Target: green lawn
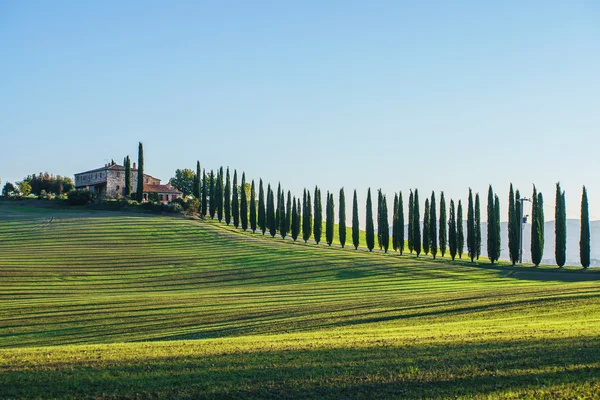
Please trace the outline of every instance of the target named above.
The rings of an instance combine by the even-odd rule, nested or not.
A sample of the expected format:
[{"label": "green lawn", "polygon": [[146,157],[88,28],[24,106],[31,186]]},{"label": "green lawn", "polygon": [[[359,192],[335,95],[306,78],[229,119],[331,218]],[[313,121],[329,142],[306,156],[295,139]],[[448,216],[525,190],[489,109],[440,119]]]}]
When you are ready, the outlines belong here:
[{"label": "green lawn", "polygon": [[22,213],[0,208],[0,398],[371,398],[376,397],[593,398],[600,390],[600,275],[592,271],[562,271],[528,268],[472,266],[440,260],[377,253],[280,240],[237,230],[213,221],[188,220],[183,218],[99,212],[94,214],[60,213],[37,212],[30,210]]}]

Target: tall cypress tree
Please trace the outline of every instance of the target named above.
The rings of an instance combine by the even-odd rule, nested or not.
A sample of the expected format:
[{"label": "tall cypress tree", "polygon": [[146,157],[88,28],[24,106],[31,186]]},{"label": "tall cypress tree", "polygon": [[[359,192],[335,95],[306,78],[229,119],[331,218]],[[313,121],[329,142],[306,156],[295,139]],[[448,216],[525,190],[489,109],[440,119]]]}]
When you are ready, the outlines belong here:
[{"label": "tall cypress tree", "polygon": [[589,210],[587,191],[584,185],[582,191],[581,209],[580,240],[579,244],[580,250],[580,261],[583,268],[587,269],[590,265],[590,257],[591,253],[590,240],[590,233]]},{"label": "tall cypress tree", "polygon": [[252,179],[251,186],[250,209],[250,227],[253,233],[255,233],[257,228],[257,213],[256,194],[255,183]]},{"label": "tall cypress tree", "polygon": [[475,215],[474,210],[473,197],[471,188],[469,188],[468,204],[467,227],[467,246],[468,254],[472,263],[476,256],[476,251],[475,247],[476,245],[475,222]]},{"label": "tall cypress tree", "polygon": [[489,185],[488,193],[487,210],[487,253],[491,263],[494,264],[495,260],[496,249],[495,247],[497,242],[496,237],[496,223],[495,219],[494,198],[494,193],[491,185]]},{"label": "tall cypress tree", "polygon": [[280,217],[279,224],[280,222],[279,228],[280,234],[283,240],[285,238],[287,234],[287,220],[285,206],[285,195],[283,191],[281,191],[280,196],[280,198],[278,202],[280,208],[279,213]]},{"label": "tall cypress tree", "polygon": [[195,177],[193,190],[193,194],[195,198],[200,199],[201,195],[201,172],[200,163],[201,162],[197,161],[196,173]]},{"label": "tall cypress tree", "polygon": [[144,174],[144,162],[143,147],[142,142],[139,142],[138,153],[137,177],[136,199],[139,204],[143,201],[143,196]]},{"label": "tall cypress tree", "polygon": [[453,261],[455,259],[457,252],[458,244],[457,235],[457,224],[455,210],[455,205],[453,200],[451,198],[450,205],[450,210],[448,226],[448,242],[450,255]]},{"label": "tall cypress tree", "polygon": [[301,231],[302,217],[303,212],[300,200],[298,197],[297,202],[297,218],[298,216],[297,223],[297,229],[298,235],[297,233],[298,237]]},{"label": "tall cypress tree", "polygon": [[382,198],[382,192],[380,188],[378,191],[378,197],[377,202],[378,206],[377,211],[377,226],[378,224],[377,233],[377,240],[380,251],[382,248],[382,213],[383,209]]},{"label": "tall cypress tree", "polygon": [[124,194],[127,199],[130,199],[132,190],[132,186],[131,182],[132,180],[131,161],[129,155],[128,155],[125,160],[125,190]]},{"label": "tall cypress tree", "polygon": [[353,200],[352,233],[352,239],[355,250],[359,247],[359,224],[358,205],[356,189],[355,188],[353,196]]},{"label": "tall cypress tree", "polygon": [[518,188],[515,193],[515,217],[516,225],[515,229],[516,233],[516,241],[515,245],[516,249],[515,251],[516,257],[516,261],[520,261],[522,248],[521,250],[521,237],[522,233],[521,228],[522,221],[521,216],[521,209],[522,205],[520,193]]},{"label": "tall cypress tree", "polygon": [[288,189],[287,195],[286,212],[286,231],[291,234],[292,218],[292,200],[291,193]]},{"label": "tall cypress tree", "polygon": [[214,219],[216,212],[216,205],[215,184],[215,179],[214,172],[215,171],[211,170],[209,178],[209,209],[210,219]]},{"label": "tall cypress tree", "polygon": [[414,206],[414,195],[411,188],[410,193],[409,199],[408,216],[408,247],[411,255],[414,249],[414,235],[413,222],[414,216],[413,218]]},{"label": "tall cypress tree", "polygon": [[339,236],[340,243],[342,248],[346,247],[345,246],[346,238],[346,217],[345,202],[345,198],[344,189],[341,187],[339,195],[339,214],[338,218]]},{"label": "tall cypress tree", "polygon": [[327,197],[326,220],[326,241],[329,247],[331,245],[333,240],[334,232],[334,202],[332,193],[327,192]]},{"label": "tall cypress tree", "polygon": [[515,200],[515,196],[513,186],[511,182],[509,192],[508,229],[508,239],[509,257],[513,266],[518,261],[519,255],[518,257],[519,248],[518,235],[519,223],[520,215],[517,214],[517,210]]},{"label": "tall cypress tree", "polygon": [[429,200],[430,199],[426,198],[425,203],[424,213],[423,230],[423,252],[427,255],[429,254],[431,241],[430,238],[430,205]]},{"label": "tall cypress tree", "polygon": [[371,195],[370,187],[367,194],[366,211],[366,233],[365,231],[366,237],[367,247],[371,253],[373,249],[375,244],[375,236],[373,216]]},{"label": "tall cypress tree", "polygon": [[322,233],[322,211],[321,194],[319,189],[315,186],[314,203],[314,224],[313,229],[314,239],[317,245],[320,242]]},{"label": "tall cypress tree", "polygon": [[398,198],[398,224],[399,228],[398,237],[398,249],[401,256],[403,254],[405,241],[404,236],[404,223],[403,200],[402,193],[400,190]]},{"label": "tall cypress tree", "polygon": [[464,234],[463,217],[463,209],[461,200],[459,199],[457,209],[457,250],[458,254],[461,259],[463,254],[465,242]]},{"label": "tall cypress tree", "polygon": [[475,200],[475,212],[474,216],[475,238],[475,255],[478,261],[481,253],[481,219],[480,200],[479,193],[476,193]]},{"label": "tall cypress tree", "polygon": [[296,205],[296,199],[295,196],[293,199],[293,203],[291,213],[291,236],[294,241],[296,241],[298,237],[299,232],[298,227],[299,227],[298,222],[298,217]]},{"label": "tall cypress tree", "polygon": [[559,182],[556,185],[555,212],[555,258],[557,265],[561,268],[565,265],[566,261],[566,213],[565,194],[561,187]]},{"label": "tall cypress tree", "polygon": [[269,183],[267,190],[267,196],[266,215],[266,219],[269,232],[272,237],[275,237],[276,233],[275,214],[275,209],[274,194]]},{"label": "tall cypress tree", "polygon": [[397,251],[399,246],[399,240],[398,211],[398,196],[395,192],[393,205],[392,234],[392,247],[394,251]]},{"label": "tall cypress tree", "polygon": [[304,206],[302,223],[303,231],[303,239],[305,243],[309,240],[312,234],[312,221],[313,223],[312,214],[312,204],[310,195],[310,191],[304,189],[304,194],[303,198],[304,202]]},{"label": "tall cypress tree", "polygon": [[231,184],[229,167],[227,167],[226,174],[226,178],[224,192],[224,214],[226,224],[229,225],[231,221]]},{"label": "tall cypress tree", "polygon": [[430,216],[429,220],[430,226],[430,243],[431,241],[430,247],[432,255],[434,259],[436,258],[438,245],[437,244],[437,225],[436,227],[437,219],[437,213],[435,196],[435,192],[432,191],[432,194],[430,204]]},{"label": "tall cypress tree", "polygon": [[446,252],[447,244],[447,223],[446,204],[445,199],[444,192],[441,192],[440,203],[440,207],[439,230],[439,243],[441,256],[444,257]]},{"label": "tall cypress tree", "polygon": [[243,231],[246,231],[248,227],[248,205],[246,189],[246,181],[245,174],[243,171],[242,176],[240,191],[240,212],[241,226]]},{"label": "tall cypress tree", "polygon": [[494,256],[495,260],[499,260],[501,253],[501,235],[500,212],[500,208],[499,199],[498,195],[495,195],[494,202],[494,210],[495,214],[494,218],[495,226],[495,233],[496,243],[494,247],[495,248],[495,252]]},{"label": "tall cypress tree", "polygon": [[232,189],[232,200],[231,204],[232,212],[233,223],[236,229],[239,227],[240,219],[239,198],[239,194],[237,180],[238,182],[237,174],[237,170],[234,170],[233,182]]},{"label": "tall cypress tree", "polygon": [[414,247],[417,257],[421,254],[421,242],[420,221],[419,200],[418,193],[418,189],[415,189],[414,195],[413,212],[413,243]]},{"label": "tall cypress tree", "polygon": [[381,207],[382,205],[381,221],[382,227],[381,232],[381,236],[382,246],[385,253],[387,253],[389,248],[389,225],[388,212],[386,196],[383,194],[382,199]]},{"label": "tall cypress tree", "polygon": [[201,200],[201,214],[203,217],[207,215],[207,211],[208,202],[207,198],[208,194],[208,182],[205,170],[203,169],[202,187]]},{"label": "tall cypress tree", "polygon": [[265,199],[264,188],[262,179],[260,179],[259,184],[259,189],[258,212],[258,225],[263,235],[265,234],[267,227],[265,211]]},{"label": "tall cypress tree", "polygon": [[222,221],[223,217],[223,177],[222,173],[223,171],[222,167],[218,170],[215,186],[216,203],[216,207],[217,217],[219,221]]},{"label": "tall cypress tree", "polygon": [[538,199],[537,190],[534,184],[533,188],[532,205],[532,215],[531,238],[531,256],[532,262],[537,266],[541,261],[540,238],[538,218]]},{"label": "tall cypress tree", "polygon": [[[281,189],[281,185],[282,184],[278,183],[277,197],[276,199],[277,201],[275,217],[275,222],[278,229],[279,229],[280,225],[280,215],[282,207],[281,200],[282,191]],[[282,217],[285,218],[285,217],[286,216]]]}]

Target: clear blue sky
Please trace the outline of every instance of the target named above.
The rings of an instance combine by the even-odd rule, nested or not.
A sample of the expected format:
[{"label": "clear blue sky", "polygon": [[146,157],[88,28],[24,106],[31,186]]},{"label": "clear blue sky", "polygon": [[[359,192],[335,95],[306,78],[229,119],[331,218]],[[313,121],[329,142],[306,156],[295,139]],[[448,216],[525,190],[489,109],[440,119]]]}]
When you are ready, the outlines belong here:
[{"label": "clear blue sky", "polygon": [[383,189],[391,200],[394,191],[418,187],[423,200],[432,190],[445,191],[447,198],[466,199],[469,185],[485,197],[490,182],[500,195],[504,220],[509,181],[529,195],[534,182],[546,197],[546,219],[553,219],[554,184],[560,180],[567,192],[568,216],[578,218],[582,184],[588,186],[592,219],[600,219],[600,3],[596,1],[468,1],[404,2],[304,1],[300,2],[24,1],[0,1],[0,132],[2,151],[0,175],[3,184],[42,170],[65,176],[100,166],[112,158],[121,163],[126,154],[137,157],[137,141],[144,142],[147,172],[167,182],[177,168],[194,168],[197,159],[208,169],[222,165],[246,171],[249,178],[262,178],[300,195],[303,188],[318,184],[324,192],[345,187],[348,197],[356,187],[363,204],[367,187]]}]

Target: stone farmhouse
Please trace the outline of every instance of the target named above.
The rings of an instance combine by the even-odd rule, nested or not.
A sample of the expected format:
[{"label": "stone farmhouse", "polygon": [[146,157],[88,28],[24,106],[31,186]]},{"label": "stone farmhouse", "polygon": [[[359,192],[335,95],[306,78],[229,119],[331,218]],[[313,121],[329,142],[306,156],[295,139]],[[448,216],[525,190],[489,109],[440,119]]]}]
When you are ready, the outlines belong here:
[{"label": "stone farmhouse", "polygon": [[[96,194],[98,198],[102,198],[115,199],[125,195],[125,167],[116,163],[112,163],[100,168],[75,174],[75,188],[78,190],[88,190]],[[143,201],[148,201],[149,198],[154,197],[163,203],[168,203],[174,200],[182,197],[182,192],[174,188],[169,184],[165,185],[161,184],[159,179],[146,174],[144,174],[143,191]],[[131,180],[132,192],[135,193],[138,184],[136,163],[133,163],[131,170]]]}]

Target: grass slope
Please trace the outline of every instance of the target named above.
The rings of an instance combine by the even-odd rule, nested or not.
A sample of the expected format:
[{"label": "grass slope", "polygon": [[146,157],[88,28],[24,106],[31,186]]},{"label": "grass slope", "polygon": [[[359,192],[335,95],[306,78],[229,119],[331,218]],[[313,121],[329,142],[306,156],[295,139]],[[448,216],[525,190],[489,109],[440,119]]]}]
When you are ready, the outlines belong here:
[{"label": "grass slope", "polygon": [[210,221],[194,221],[180,218],[99,213],[87,215],[64,212],[50,220],[47,213],[0,210],[0,398],[214,398],[315,397],[328,398],[415,397],[595,397],[600,390],[600,295],[597,274],[586,272],[550,272],[508,267],[480,268],[429,260],[284,241],[244,232]]}]

